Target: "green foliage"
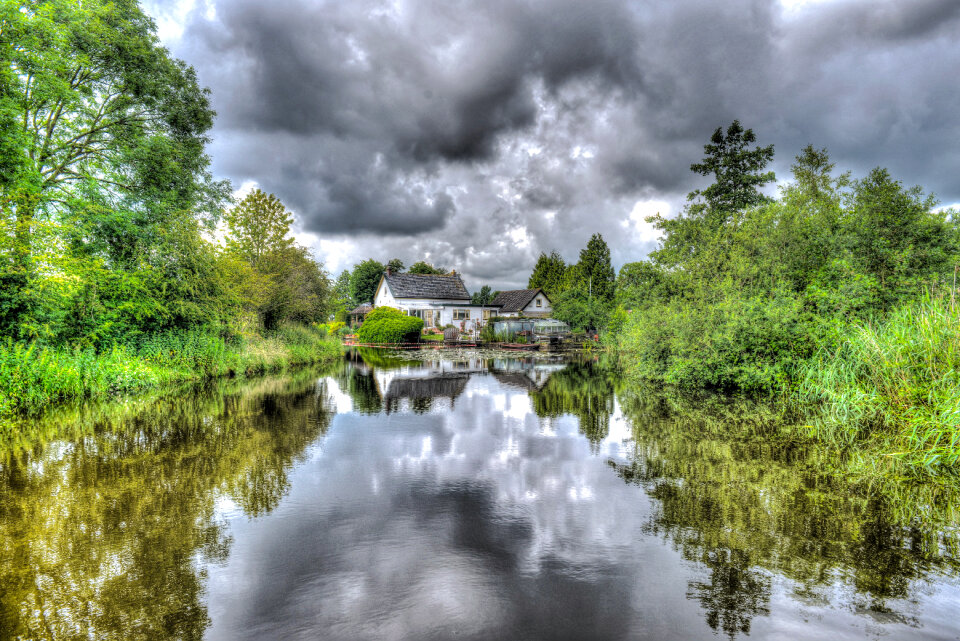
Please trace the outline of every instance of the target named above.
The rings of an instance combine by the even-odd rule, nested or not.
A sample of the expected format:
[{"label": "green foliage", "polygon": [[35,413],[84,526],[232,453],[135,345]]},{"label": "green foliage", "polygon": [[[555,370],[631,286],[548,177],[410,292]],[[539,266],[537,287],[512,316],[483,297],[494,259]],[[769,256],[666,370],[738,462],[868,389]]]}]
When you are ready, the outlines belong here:
[{"label": "green foliage", "polygon": [[594,234],[588,242],[586,247],[580,251],[580,258],[572,277],[569,287],[579,290],[592,298],[596,298],[608,304],[612,302],[614,297],[616,281],[616,273],[612,266],[609,248],[600,234]]},{"label": "green foliage", "polygon": [[584,290],[577,288],[573,288],[562,293],[553,304],[553,317],[568,324],[572,328],[578,331],[593,330],[606,328],[612,309],[611,305],[605,300],[599,297],[592,297]]},{"label": "green foliage", "polygon": [[363,343],[379,344],[384,343],[418,343],[423,325],[422,319],[407,315],[399,310],[388,307],[377,307],[367,315],[363,324],[357,331],[358,340]]},{"label": "green foliage", "polygon": [[273,330],[288,322],[307,324],[323,320],[329,316],[331,308],[330,291],[330,281],[321,266],[311,258],[306,247],[294,246],[265,255],[259,262],[260,270],[268,279],[269,288],[258,307],[264,328]]},{"label": "green foliage", "polygon": [[267,195],[257,187],[234,207],[223,215],[228,227],[227,248],[256,267],[264,257],[272,253],[280,253],[292,247],[294,240],[288,237],[293,218],[280,200],[273,194]]},{"label": "green foliage", "polygon": [[714,177],[715,182],[704,190],[696,190],[688,194],[689,205],[677,218],[669,219],[656,215],[649,219],[663,234],[662,246],[653,253],[654,262],[666,268],[676,268],[689,263],[715,241],[713,237],[728,223],[731,215],[770,201],[759,191],[762,186],[775,180],[775,173],[762,171],[773,158],[773,146],[752,149],[748,147],[757,140],[751,129],[745,130],[736,119],[725,132],[718,127],[704,149],[706,155],[702,162],[691,165],[691,170],[699,174]]},{"label": "green foliage", "polygon": [[909,472],[935,473],[945,469],[960,469],[960,308],[947,297],[927,298],[900,307],[882,322],[857,324],[847,329],[835,346],[822,348],[802,369],[796,397],[807,416],[812,434],[819,439],[835,444],[850,445],[868,439],[880,441]]},{"label": "green foliage", "polygon": [[671,280],[670,273],[657,265],[647,261],[625,263],[617,276],[616,285],[616,302],[629,310],[652,302],[669,300],[671,296]]},{"label": "green foliage", "polygon": [[692,192],[687,199],[692,200],[702,197],[710,212],[733,212],[758,205],[769,200],[758,190],[762,186],[775,180],[774,172],[762,172],[774,155],[773,145],[754,149],[747,148],[757,140],[751,128],[744,130],[738,120],[734,120],[725,133],[719,126],[712,135],[710,143],[704,146],[706,156],[702,162],[691,164],[691,171],[704,176],[713,176],[715,182],[705,189]]},{"label": "green foliage", "polygon": [[[651,255],[651,262],[627,264],[621,271],[618,301],[632,310],[617,334],[605,337],[624,357],[625,368],[631,376],[687,387],[707,387],[773,393],[787,389],[819,348],[834,349],[844,340],[847,323],[882,317],[891,305],[918,297],[925,288],[944,282],[945,273],[958,254],[957,233],[945,214],[932,211],[933,201],[915,188],[907,190],[884,171],[875,169],[865,180],[852,182],[846,174],[834,178],[826,151],[807,146],[793,165],[794,183],[784,189],[776,201],[740,193],[731,199],[712,193],[710,206],[692,206],[677,220],[653,219],[665,234],[662,246]],[[757,174],[767,153],[758,149],[750,162],[739,166],[755,169],[752,178],[726,183],[756,187],[764,176]],[[710,210],[723,207],[723,216],[713,216]],[[732,210],[734,202],[755,204]]]},{"label": "green foliage", "polygon": [[0,74],[0,279],[0,330],[6,336],[105,347],[122,337],[203,325],[218,328],[230,324],[241,304],[215,248],[203,236],[212,229],[230,187],[211,178],[204,149],[213,116],[207,92],[198,85],[193,70],[159,46],[152,22],[134,2],[40,0],[28,3],[0,3],[2,70]]},{"label": "green foliage", "polygon": [[[206,91],[198,86],[194,71],[158,45],[152,22],[134,2],[40,0],[26,4],[7,2],[0,5],[2,71],[0,75],[0,207],[11,234],[0,248],[0,281],[21,283],[20,289],[4,291],[1,303],[5,335],[31,336],[47,331],[40,328],[58,323],[60,311],[37,297],[37,291],[55,286],[49,280],[74,277],[63,269],[88,260],[142,276],[142,258],[162,256],[162,238],[173,220],[188,212],[206,225],[213,221],[228,191],[227,185],[211,180],[204,148],[213,116]],[[174,296],[163,295],[163,304],[177,303]],[[96,299],[87,286],[86,300]]]},{"label": "green foliage", "polygon": [[401,273],[405,268],[403,261],[398,258],[394,258],[387,262],[386,268],[390,270],[393,273]]},{"label": "green foliage", "polygon": [[217,334],[201,331],[165,332],[141,337],[98,351],[90,347],[57,348],[8,340],[0,346],[0,419],[17,414],[36,414],[52,403],[72,399],[95,398],[160,386],[179,381],[198,380],[227,375],[252,375],[285,368],[289,365],[324,361],[340,356],[340,342],[328,338],[319,330],[297,325],[285,325],[269,337],[255,336],[230,342]]},{"label": "green foliage", "polygon": [[552,251],[549,256],[545,253],[541,253],[535,265],[527,284],[528,289],[541,288],[552,301],[567,288],[566,272],[567,267],[562,257],[556,251]]},{"label": "green foliage", "polygon": [[489,285],[483,285],[480,290],[474,293],[471,297],[471,303],[478,305],[488,305],[496,296],[497,292],[494,292]]},{"label": "green foliage", "polygon": [[414,263],[409,269],[409,273],[414,274],[443,275],[449,272],[441,267],[435,267],[421,260]]},{"label": "green foliage", "polygon": [[350,294],[354,304],[358,305],[365,302],[372,303],[380,280],[384,273],[385,269],[384,265],[373,259],[369,259],[356,265],[350,275]]}]

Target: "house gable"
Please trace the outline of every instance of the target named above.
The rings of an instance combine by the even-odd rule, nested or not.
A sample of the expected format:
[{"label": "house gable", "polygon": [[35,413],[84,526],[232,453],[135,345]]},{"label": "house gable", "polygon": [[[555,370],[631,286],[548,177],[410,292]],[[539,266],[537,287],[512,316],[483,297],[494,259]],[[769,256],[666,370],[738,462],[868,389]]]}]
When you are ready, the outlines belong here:
[{"label": "house gable", "polygon": [[[500,311],[504,313],[515,313],[523,311],[534,311],[547,310],[551,308],[551,304],[545,293],[539,288],[532,289],[512,290],[500,292],[491,303],[491,306],[500,307]],[[537,308],[536,303],[537,298],[541,298],[541,306]]]}]

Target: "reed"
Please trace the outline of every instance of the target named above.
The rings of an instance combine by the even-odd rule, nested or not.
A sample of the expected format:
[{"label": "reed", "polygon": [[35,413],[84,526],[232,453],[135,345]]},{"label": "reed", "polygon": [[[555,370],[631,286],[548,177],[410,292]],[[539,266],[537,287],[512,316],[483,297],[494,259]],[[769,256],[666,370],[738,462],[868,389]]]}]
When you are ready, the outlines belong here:
[{"label": "reed", "polygon": [[847,447],[868,440],[877,441],[887,453],[885,464],[906,473],[933,473],[960,468],[960,312],[948,297],[928,297],[894,311],[885,321],[853,326],[834,348],[821,350],[802,370],[795,397],[806,416],[809,432],[819,440]]},{"label": "reed", "polygon": [[253,336],[229,342],[217,333],[204,331],[168,332],[142,338],[129,344],[121,344],[105,349],[59,347],[8,340],[0,345],[0,417],[22,414],[33,415],[54,403],[71,399],[96,398],[179,382],[210,379],[222,376],[247,376],[282,370],[292,365],[320,362],[338,357],[342,352],[340,342],[316,329],[302,326],[286,326],[269,336]]}]

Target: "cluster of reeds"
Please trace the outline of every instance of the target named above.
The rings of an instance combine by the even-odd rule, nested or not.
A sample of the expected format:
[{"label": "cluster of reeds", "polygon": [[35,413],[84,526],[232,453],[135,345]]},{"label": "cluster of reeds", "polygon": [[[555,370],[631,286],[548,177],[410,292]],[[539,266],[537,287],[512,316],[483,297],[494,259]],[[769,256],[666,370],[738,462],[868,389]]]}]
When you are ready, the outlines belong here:
[{"label": "cluster of reeds", "polygon": [[33,414],[58,401],[89,397],[94,398],[182,381],[199,380],[228,375],[252,375],[281,370],[289,366],[317,362],[340,356],[342,350],[340,342],[316,329],[302,326],[286,326],[267,337],[255,336],[229,342],[217,333],[200,331],[168,332],[147,337],[127,345],[116,345],[108,349],[55,347],[9,340],[0,344],[0,417],[15,414]]},{"label": "cluster of reeds", "polygon": [[891,461],[912,472],[937,472],[960,468],[960,307],[949,298],[928,296],[922,300],[902,307],[882,322],[853,326],[833,349],[822,349],[804,368],[797,391],[797,399],[806,411],[810,432],[821,441],[847,446],[870,440],[881,442]]}]

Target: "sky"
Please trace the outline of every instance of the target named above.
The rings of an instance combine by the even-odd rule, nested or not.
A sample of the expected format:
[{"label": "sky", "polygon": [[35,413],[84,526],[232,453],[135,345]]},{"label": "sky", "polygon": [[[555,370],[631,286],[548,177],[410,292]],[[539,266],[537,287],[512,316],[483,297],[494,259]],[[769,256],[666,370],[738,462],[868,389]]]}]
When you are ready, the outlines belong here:
[{"label": "sky", "polygon": [[774,169],[782,185],[795,156],[808,144],[827,149],[838,170],[861,177],[878,165],[909,186],[919,184],[949,206],[960,201],[960,3],[956,0],[564,0],[142,0],[165,46],[195,68],[218,114],[209,151],[215,176],[230,179],[239,194],[256,187],[277,195],[295,215],[297,240],[311,247],[333,276],[363,259],[425,261],[463,273],[467,289],[524,287],[539,253],[555,250],[572,263],[594,232],[609,244],[614,267],[642,259],[657,245],[657,232],[644,219],[655,213],[674,217],[684,206],[686,194],[709,183],[690,170],[714,130],[737,119],[756,133],[758,145],[775,144]]}]

